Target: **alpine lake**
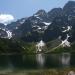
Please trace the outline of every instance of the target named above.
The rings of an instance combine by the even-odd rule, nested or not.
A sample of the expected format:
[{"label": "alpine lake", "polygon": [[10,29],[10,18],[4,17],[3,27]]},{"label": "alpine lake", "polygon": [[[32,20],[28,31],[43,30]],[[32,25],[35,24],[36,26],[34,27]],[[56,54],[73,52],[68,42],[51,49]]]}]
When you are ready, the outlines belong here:
[{"label": "alpine lake", "polygon": [[38,74],[43,75],[63,75],[67,73],[72,70],[75,71],[74,66],[75,68],[75,55],[74,53],[70,53],[66,52],[68,53],[52,54],[54,53],[48,54],[41,54],[43,53],[39,54],[33,54],[25,55],[27,54],[23,55],[20,55],[22,54],[16,55],[17,54],[13,55],[0,55],[0,74],[3,75],[1,74],[6,75],[40,75]]}]

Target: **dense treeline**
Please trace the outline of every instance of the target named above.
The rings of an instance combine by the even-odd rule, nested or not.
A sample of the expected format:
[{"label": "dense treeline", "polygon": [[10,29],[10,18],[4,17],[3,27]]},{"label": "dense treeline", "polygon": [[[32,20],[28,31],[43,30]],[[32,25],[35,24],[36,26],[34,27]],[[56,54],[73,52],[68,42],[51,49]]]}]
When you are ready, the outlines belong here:
[{"label": "dense treeline", "polygon": [[3,53],[32,53],[30,52],[34,53],[35,52],[35,48],[34,43],[26,43],[20,40],[10,39],[6,39],[0,38],[0,51],[1,55]]}]

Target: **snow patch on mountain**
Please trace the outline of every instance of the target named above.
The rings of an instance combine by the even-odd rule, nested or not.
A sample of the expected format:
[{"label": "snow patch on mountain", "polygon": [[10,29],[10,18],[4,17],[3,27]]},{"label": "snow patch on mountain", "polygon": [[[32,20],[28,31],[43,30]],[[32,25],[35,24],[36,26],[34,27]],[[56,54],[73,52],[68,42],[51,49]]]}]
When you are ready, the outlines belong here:
[{"label": "snow patch on mountain", "polygon": [[36,18],[42,20],[41,18],[37,16]]},{"label": "snow patch on mountain", "polygon": [[66,27],[61,27],[64,29]]},{"label": "snow patch on mountain", "polygon": [[69,47],[71,46],[69,41],[68,40],[69,36],[70,37],[67,33],[67,36],[65,40],[62,40],[61,46],[66,47],[66,46]]},{"label": "snow patch on mountain", "polygon": [[67,26],[67,29],[61,32],[66,32],[71,30],[72,28],[72,26]]},{"label": "snow patch on mountain", "polygon": [[34,17],[36,17],[38,19],[42,20],[42,17],[41,19],[39,15],[34,15]]},{"label": "snow patch on mountain", "polygon": [[5,32],[7,33],[7,37],[8,39],[12,38],[12,32],[8,30]]},{"label": "snow patch on mountain", "polygon": [[25,22],[25,19],[24,19],[19,23],[22,24]]},{"label": "snow patch on mountain", "polygon": [[67,28],[68,31],[71,30],[72,26],[68,26],[68,30]]},{"label": "snow patch on mountain", "polygon": [[42,41],[38,42],[36,46],[37,50],[37,51],[41,52],[42,51],[42,47],[46,46],[45,45],[45,43],[41,40]]},{"label": "snow patch on mountain", "polygon": [[15,28],[18,29],[18,27]]},{"label": "snow patch on mountain", "polygon": [[35,15],[37,14],[33,15],[36,17],[40,15]]},{"label": "snow patch on mountain", "polygon": [[14,17],[12,15],[8,14],[0,14],[0,23],[3,23],[5,25],[9,24],[10,22],[14,21]]},{"label": "snow patch on mountain", "polygon": [[[3,29],[1,30],[5,31],[7,30]],[[1,28],[0,27],[0,29],[1,29]]]},{"label": "snow patch on mountain", "polygon": [[43,28],[39,27],[37,28],[40,30]]},{"label": "snow patch on mountain", "polygon": [[51,23],[52,22],[42,22],[46,25],[49,26]]}]

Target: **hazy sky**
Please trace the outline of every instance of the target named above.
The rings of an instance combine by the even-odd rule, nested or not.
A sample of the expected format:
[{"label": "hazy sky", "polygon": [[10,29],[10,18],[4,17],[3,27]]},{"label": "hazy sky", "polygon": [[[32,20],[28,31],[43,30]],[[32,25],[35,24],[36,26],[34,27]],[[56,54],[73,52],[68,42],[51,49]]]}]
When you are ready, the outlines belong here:
[{"label": "hazy sky", "polygon": [[12,14],[15,18],[19,19],[23,17],[27,17],[30,16],[36,12],[38,11],[36,10],[43,9],[47,11],[49,11],[53,8],[58,7],[63,7],[65,4],[66,3],[70,0],[0,0],[0,13],[5,14]]}]

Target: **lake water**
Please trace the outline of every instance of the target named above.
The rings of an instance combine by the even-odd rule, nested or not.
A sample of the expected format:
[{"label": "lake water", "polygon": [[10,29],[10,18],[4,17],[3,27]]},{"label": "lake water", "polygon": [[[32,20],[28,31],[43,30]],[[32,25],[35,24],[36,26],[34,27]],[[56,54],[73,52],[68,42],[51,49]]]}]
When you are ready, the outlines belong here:
[{"label": "lake water", "polygon": [[43,54],[29,55],[0,55],[0,69],[6,69],[4,68],[15,69],[15,68],[22,69],[41,69],[52,68],[56,68],[71,67],[75,67],[75,54],[67,53],[62,53],[60,54]]}]

